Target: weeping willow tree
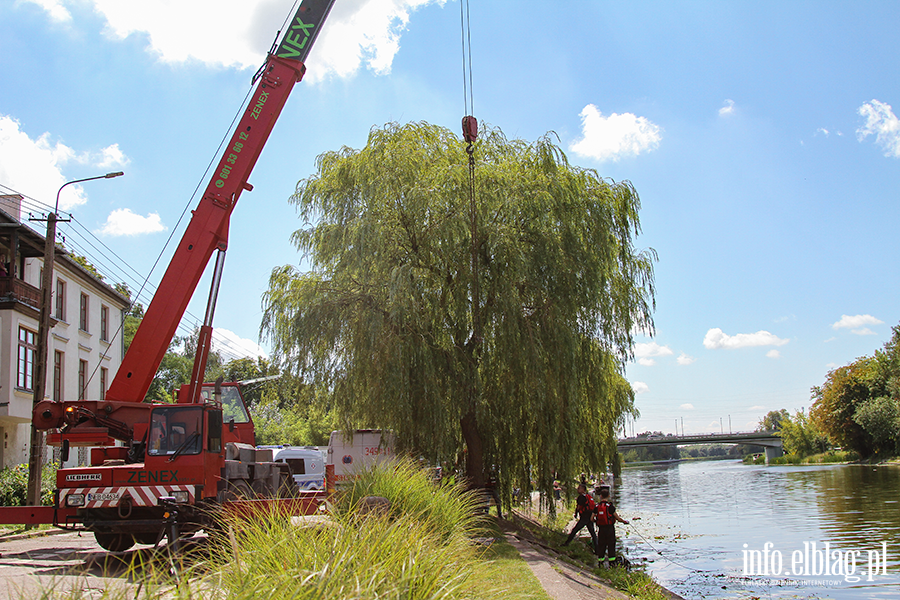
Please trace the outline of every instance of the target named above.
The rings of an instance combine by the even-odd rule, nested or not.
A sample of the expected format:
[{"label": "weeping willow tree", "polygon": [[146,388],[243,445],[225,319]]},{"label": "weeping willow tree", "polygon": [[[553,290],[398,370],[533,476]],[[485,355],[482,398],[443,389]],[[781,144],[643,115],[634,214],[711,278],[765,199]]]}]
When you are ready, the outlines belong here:
[{"label": "weeping willow tree", "polygon": [[631,185],[603,180],[593,171],[572,166],[549,135],[533,143],[506,139],[498,129],[487,129],[475,146],[474,203],[470,203],[469,161],[462,141],[447,129],[417,122],[371,130],[365,149],[328,152],[318,158],[316,175],[300,182],[292,200],[305,224],[291,239],[312,265],[307,273],[289,265],[274,269],[263,302],[262,336],[270,342],[282,365],[328,389],[346,425],[393,428],[402,446],[435,460],[464,459],[469,480],[479,486],[496,469],[504,498],[512,488],[550,490],[554,478],[604,468],[615,452],[615,432],[627,414],[636,415],[632,390],[622,374],[636,330],[652,331],[654,251],[635,249],[633,238],[639,234],[639,197]]}]

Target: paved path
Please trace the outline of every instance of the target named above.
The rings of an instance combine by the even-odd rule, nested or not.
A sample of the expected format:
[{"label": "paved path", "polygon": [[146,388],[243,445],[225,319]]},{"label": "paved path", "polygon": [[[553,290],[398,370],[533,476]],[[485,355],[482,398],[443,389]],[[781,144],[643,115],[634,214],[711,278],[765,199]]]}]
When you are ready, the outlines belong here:
[{"label": "paved path", "polygon": [[53,588],[54,596],[63,597],[80,589],[80,597],[86,600],[101,597],[106,589],[119,586],[130,588],[135,585],[128,573],[132,562],[148,561],[153,554],[151,548],[144,546],[122,553],[111,554],[96,545],[93,534],[84,532],[78,533],[53,530],[42,535],[27,535],[10,537],[0,540],[0,600],[22,600],[41,597],[41,592]]},{"label": "paved path", "polygon": [[506,540],[517,549],[523,559],[538,579],[549,596],[554,600],[628,600],[628,596],[610,587],[594,576],[552,556],[548,553],[510,533],[506,533]]}]

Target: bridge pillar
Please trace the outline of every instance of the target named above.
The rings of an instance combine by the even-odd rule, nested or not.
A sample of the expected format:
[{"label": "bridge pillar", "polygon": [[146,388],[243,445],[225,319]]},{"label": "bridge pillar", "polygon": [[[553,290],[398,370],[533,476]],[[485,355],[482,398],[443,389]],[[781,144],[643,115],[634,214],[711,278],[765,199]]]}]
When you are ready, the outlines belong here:
[{"label": "bridge pillar", "polygon": [[766,446],[765,449],[766,464],[770,464],[773,459],[780,457],[784,455],[783,447],[779,445],[780,446]]}]

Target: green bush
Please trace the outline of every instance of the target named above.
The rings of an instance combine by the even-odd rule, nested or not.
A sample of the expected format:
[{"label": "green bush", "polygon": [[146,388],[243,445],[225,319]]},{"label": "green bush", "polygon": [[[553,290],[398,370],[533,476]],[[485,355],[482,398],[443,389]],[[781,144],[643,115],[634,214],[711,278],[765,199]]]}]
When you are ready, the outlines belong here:
[{"label": "green bush", "polygon": [[[0,506],[22,506],[26,505],[28,478],[28,464],[21,464],[16,466],[0,470]],[[45,465],[42,472],[41,489],[41,505],[53,505],[56,483],[56,465]]]}]

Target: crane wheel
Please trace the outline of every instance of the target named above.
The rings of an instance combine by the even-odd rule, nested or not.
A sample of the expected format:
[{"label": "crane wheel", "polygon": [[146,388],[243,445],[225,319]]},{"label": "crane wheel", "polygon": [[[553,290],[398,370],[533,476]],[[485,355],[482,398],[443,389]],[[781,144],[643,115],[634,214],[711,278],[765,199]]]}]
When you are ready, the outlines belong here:
[{"label": "crane wheel", "polygon": [[127,550],[133,546],[135,542],[133,537],[129,534],[124,534],[106,533],[94,532],[96,543],[109,552],[121,552]]}]

